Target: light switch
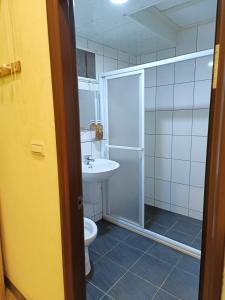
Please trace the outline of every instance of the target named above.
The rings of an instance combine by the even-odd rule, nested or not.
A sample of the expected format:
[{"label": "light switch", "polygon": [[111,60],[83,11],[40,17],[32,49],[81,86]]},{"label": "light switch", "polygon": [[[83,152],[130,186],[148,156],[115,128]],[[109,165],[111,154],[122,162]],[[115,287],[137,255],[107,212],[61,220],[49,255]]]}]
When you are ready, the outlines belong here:
[{"label": "light switch", "polygon": [[43,142],[33,141],[31,144],[31,149],[32,153],[37,154],[44,156],[45,155],[44,150],[44,144]]}]

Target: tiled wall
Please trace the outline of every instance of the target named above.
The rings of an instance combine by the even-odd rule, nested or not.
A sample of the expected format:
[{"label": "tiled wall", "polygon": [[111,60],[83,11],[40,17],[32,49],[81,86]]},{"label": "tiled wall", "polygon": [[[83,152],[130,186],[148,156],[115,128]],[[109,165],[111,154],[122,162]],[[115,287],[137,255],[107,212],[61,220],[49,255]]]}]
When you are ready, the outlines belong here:
[{"label": "tiled wall", "polygon": [[[145,99],[147,112],[146,117],[145,174],[146,172],[145,183],[145,202],[151,204],[197,218],[202,219],[203,189],[208,117],[208,106],[211,75],[203,59],[197,61],[162,67],[146,72],[146,80]],[[178,33],[176,47],[136,57],[127,53],[94,42],[81,37],[77,37],[77,48],[88,49],[96,53],[96,64],[97,74],[166,58],[207,49],[213,48],[215,23],[210,23],[184,30]],[[95,185],[89,186],[85,184],[84,189],[84,215],[96,221],[102,217],[102,204],[100,186]],[[87,142],[82,144],[82,155],[91,153],[91,148],[95,157],[101,157],[101,143],[96,143]],[[79,88],[98,89],[98,83],[80,81]],[[94,203],[89,200],[93,198],[94,193]]]},{"label": "tiled wall", "polygon": [[203,50],[213,48],[214,44],[215,30],[215,22],[211,22],[209,23],[190,28],[181,31],[177,33],[176,47],[163,50],[143,55],[137,57],[137,64],[141,64],[167,58]]},{"label": "tiled wall", "polygon": [[106,46],[86,39],[78,36],[76,39],[77,44],[77,48],[89,50],[96,53],[96,69],[97,75],[101,73],[115,70],[129,67],[137,64],[137,57],[133,55],[131,55],[125,52],[112,48]]},{"label": "tiled wall", "polygon": [[204,183],[206,154],[209,108],[211,87],[212,67],[207,64],[213,60],[212,56],[205,57],[149,69],[145,70],[145,186],[145,203],[195,218],[202,219]]}]

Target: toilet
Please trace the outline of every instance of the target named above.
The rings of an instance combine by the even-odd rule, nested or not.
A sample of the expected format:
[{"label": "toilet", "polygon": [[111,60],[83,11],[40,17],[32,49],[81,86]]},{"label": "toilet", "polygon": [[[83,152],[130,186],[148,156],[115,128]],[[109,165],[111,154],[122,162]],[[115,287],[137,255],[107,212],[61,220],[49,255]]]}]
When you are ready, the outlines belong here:
[{"label": "toilet", "polygon": [[87,218],[84,217],[84,234],[85,252],[85,274],[87,275],[90,273],[91,269],[90,261],[89,257],[89,253],[88,248],[92,242],[96,239],[97,233],[97,227],[95,223],[91,220]]}]

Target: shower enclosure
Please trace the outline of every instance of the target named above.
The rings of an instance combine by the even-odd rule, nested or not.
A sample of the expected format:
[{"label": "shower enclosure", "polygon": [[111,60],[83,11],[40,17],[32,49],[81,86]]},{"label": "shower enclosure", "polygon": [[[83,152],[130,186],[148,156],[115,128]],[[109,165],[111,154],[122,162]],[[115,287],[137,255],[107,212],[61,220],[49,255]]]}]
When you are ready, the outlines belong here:
[{"label": "shower enclosure", "polygon": [[[180,56],[103,74],[101,78],[101,98],[103,102],[102,114],[104,118],[106,141],[105,145],[107,157],[120,163],[120,169],[106,184],[104,196],[104,218],[110,221],[127,228],[196,257],[200,257],[200,250],[196,248],[194,243],[186,243],[191,236],[192,232],[184,233],[178,230],[186,223],[200,239],[203,204],[205,163],[205,157],[207,141],[208,119],[211,85],[213,50],[206,50],[190,54]],[[153,212],[160,215],[161,220],[165,215],[171,228],[175,227],[176,231],[167,233],[165,225],[165,234],[162,232],[164,225],[156,223],[146,227],[147,214],[153,215]],[[179,234],[187,238],[177,239],[175,234]],[[177,229],[179,222],[181,226]]]}]

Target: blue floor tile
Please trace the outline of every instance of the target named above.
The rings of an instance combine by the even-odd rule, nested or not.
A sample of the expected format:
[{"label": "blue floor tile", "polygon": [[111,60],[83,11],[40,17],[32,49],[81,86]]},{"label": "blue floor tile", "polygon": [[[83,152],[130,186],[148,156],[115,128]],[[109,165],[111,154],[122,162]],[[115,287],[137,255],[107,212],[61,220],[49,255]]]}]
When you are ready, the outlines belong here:
[{"label": "blue floor tile", "polygon": [[147,250],[154,245],[155,242],[154,241],[140,235],[132,232],[130,236],[125,240],[125,243],[140,250],[145,251]]},{"label": "blue floor tile", "polygon": [[182,243],[187,245],[191,245],[193,241],[193,239],[194,239],[192,235],[189,235],[181,232],[175,231],[171,229],[165,236],[171,239]]},{"label": "blue floor tile", "polygon": [[117,227],[113,228],[114,229],[110,231],[110,235],[111,237],[116,239],[120,241],[122,241],[126,239],[130,236],[131,232],[128,230],[124,228],[116,226]]},{"label": "blue floor tile", "polygon": [[175,269],[163,285],[162,288],[167,291],[173,294],[179,298],[183,300],[197,300],[198,298],[198,288],[199,280],[197,276],[187,273],[179,269]]},{"label": "blue floor tile", "polygon": [[91,250],[101,255],[102,255],[109,251],[119,243],[118,240],[113,239],[110,235],[105,235],[103,236],[98,236],[95,241],[91,244],[90,249]]},{"label": "blue floor tile", "polygon": [[154,300],[175,300],[180,299],[172,295],[167,292],[160,289],[157,294],[154,298]]},{"label": "blue floor tile", "polygon": [[176,223],[178,219],[178,215],[171,212],[164,210],[161,209],[157,211],[156,212],[153,216],[151,220],[163,226],[170,227]]},{"label": "blue floor tile", "polygon": [[86,300],[97,300],[103,297],[104,293],[102,292],[90,283],[88,281],[86,284]]},{"label": "blue floor tile", "polygon": [[151,299],[154,294],[155,294],[157,290],[158,289],[149,283],[139,278],[135,275],[128,272],[113,288],[109,293],[114,299],[119,300],[147,300]]},{"label": "blue floor tile", "polygon": [[89,249],[89,254],[90,260],[93,264],[94,263],[102,256]]},{"label": "blue floor tile", "polygon": [[101,299],[104,300],[115,300],[115,299],[108,295],[106,295]]},{"label": "blue floor tile", "polygon": [[180,261],[177,266],[177,268],[182,269],[182,270],[193,274],[199,276],[200,272],[200,260],[197,259],[186,255],[184,255]]},{"label": "blue floor tile", "polygon": [[155,222],[152,222],[151,220],[146,223],[145,224],[145,229],[147,229],[154,232],[159,234],[164,235],[169,228],[170,227],[163,226]]},{"label": "blue floor tile", "polygon": [[155,285],[160,286],[163,282],[171,270],[172,269],[172,265],[161,261],[149,255],[144,255],[131,269],[130,271],[149,281]]},{"label": "blue floor tile", "polygon": [[96,223],[98,230],[98,236],[104,235],[110,233],[113,229],[117,227],[117,226],[111,223],[104,220],[101,220]]},{"label": "blue floor tile", "polygon": [[109,252],[106,256],[106,257],[119,264],[123,266],[124,268],[128,268],[138,260],[143,253],[143,252],[139,250],[122,243],[115,248]]},{"label": "blue floor tile", "polygon": [[148,251],[148,255],[149,254],[168,263],[175,264],[178,260],[182,256],[181,253],[171,248],[161,244],[157,243]]},{"label": "blue floor tile", "polygon": [[202,240],[200,238],[196,238],[198,239],[194,240],[193,244],[192,242],[192,247],[196,249],[201,250],[202,246]]},{"label": "blue floor tile", "polygon": [[110,260],[104,257],[98,261],[92,268],[92,270],[90,276],[88,277],[88,281],[92,283],[99,288],[104,291],[107,292],[108,289],[112,287],[112,286],[118,279],[122,277],[126,271],[125,269],[114,263]]},{"label": "blue floor tile", "polygon": [[201,226],[194,224],[189,221],[185,221],[181,219],[174,225],[173,230],[185,233],[186,234],[190,235],[194,237],[196,237],[199,233],[201,230]]}]

